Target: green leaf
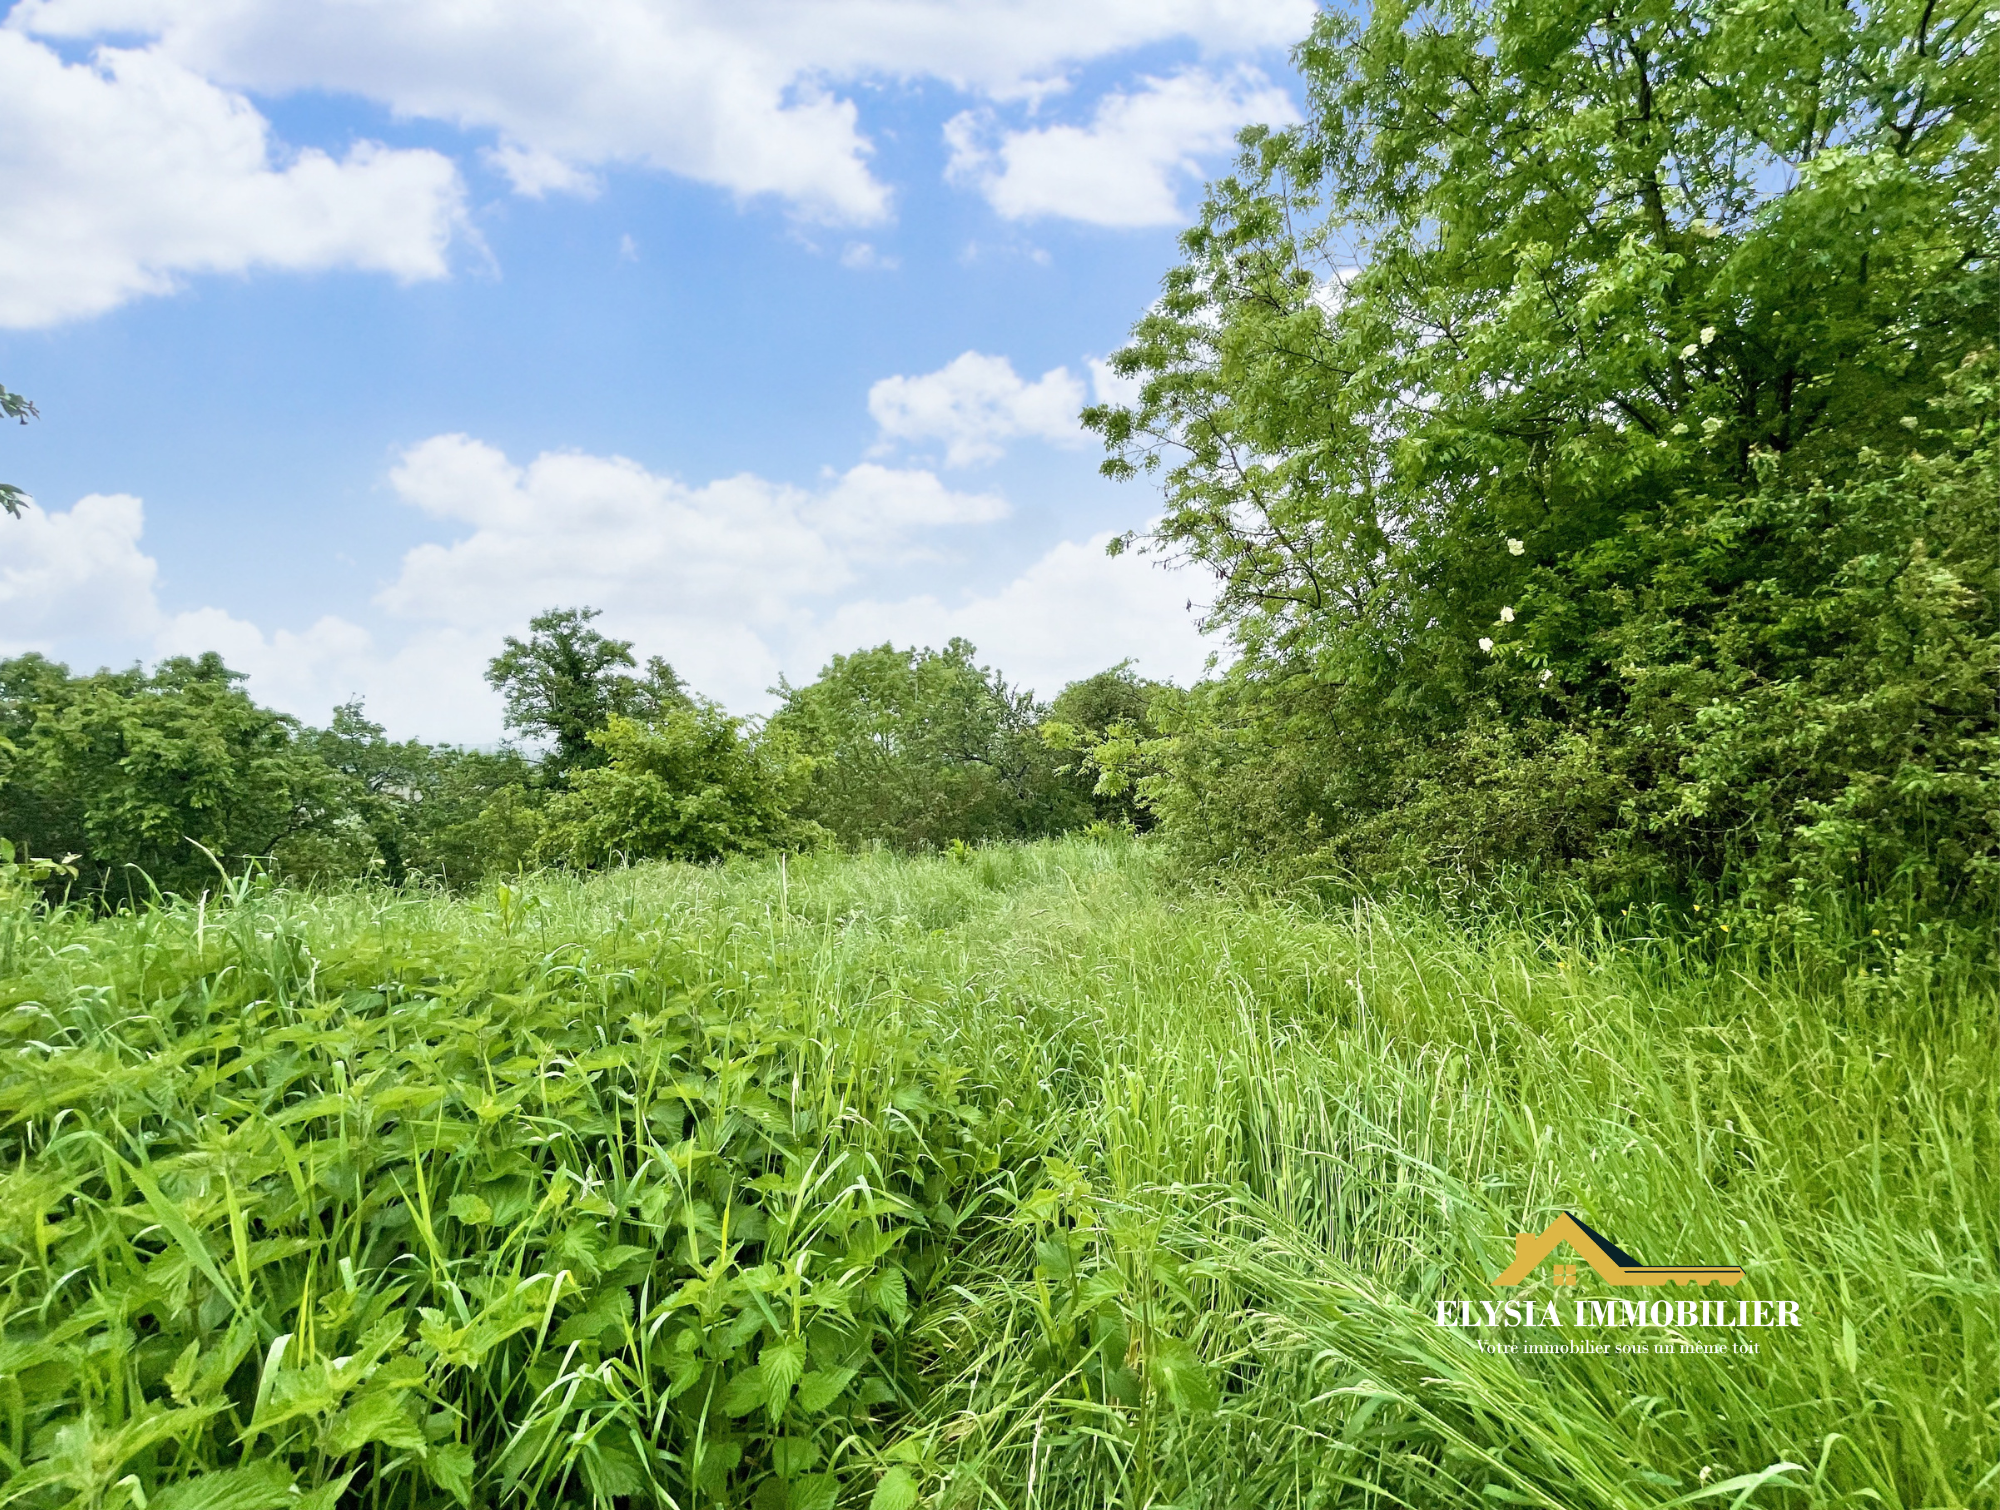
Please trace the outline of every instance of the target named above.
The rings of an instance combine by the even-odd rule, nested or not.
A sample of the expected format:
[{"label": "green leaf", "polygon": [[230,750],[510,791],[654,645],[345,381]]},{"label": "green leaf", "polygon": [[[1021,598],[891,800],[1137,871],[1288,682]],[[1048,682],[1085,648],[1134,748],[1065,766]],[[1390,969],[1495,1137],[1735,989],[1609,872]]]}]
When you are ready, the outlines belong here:
[{"label": "green leaf", "polygon": [[190,1391],[199,1357],[200,1350],[198,1341],[190,1341],[178,1356],[174,1365],[165,1377],[164,1381],[173,1399],[183,1405],[191,1403]]},{"label": "green leaf", "polygon": [[734,1377],[724,1391],[720,1403],[722,1410],[732,1417],[747,1414],[765,1403],[766,1380],[760,1369],[753,1367],[742,1370]]},{"label": "green leaf", "polygon": [[449,1215],[459,1221],[472,1225],[484,1225],[491,1222],[493,1215],[491,1206],[478,1195],[461,1193],[451,1197],[447,1207]]},{"label": "green leaf", "polygon": [[771,1459],[774,1471],[786,1479],[796,1478],[810,1470],[819,1459],[820,1451],[818,1444],[807,1438],[788,1436],[779,1438],[771,1444]]},{"label": "green leaf", "polygon": [[834,1510],[840,1487],[838,1479],[830,1473],[816,1473],[807,1475],[793,1482],[788,1499],[789,1510]]},{"label": "green leaf", "polygon": [[379,1442],[392,1447],[411,1450],[423,1448],[425,1440],[420,1424],[410,1412],[404,1392],[375,1388],[365,1391],[329,1423],[325,1438],[327,1451],[337,1456],[351,1453],[372,1442]]},{"label": "green leaf", "polygon": [[788,1400],[793,1386],[798,1382],[803,1372],[806,1359],[806,1346],[804,1338],[795,1336],[766,1345],[761,1351],[759,1365],[765,1381],[765,1400],[775,1408]]},{"label": "green leaf", "polygon": [[815,1370],[807,1373],[800,1379],[796,1399],[798,1405],[804,1412],[817,1413],[826,1410],[849,1385],[859,1371],[853,1368],[838,1368],[827,1370]]},{"label": "green leaf", "polygon": [[464,1505],[470,1506],[475,1464],[471,1446],[461,1443],[453,1443],[429,1450],[424,1459],[425,1469],[432,1481]]},{"label": "green leaf", "polygon": [[293,1481],[289,1471],[276,1462],[268,1461],[251,1466],[212,1471],[160,1490],[148,1500],[148,1510],[275,1510],[292,1502]]},{"label": "green leaf", "polygon": [[898,1328],[904,1325],[909,1313],[908,1297],[904,1272],[900,1267],[891,1266],[883,1270],[869,1285],[870,1296]]},{"label": "green leaf", "polygon": [[1177,1407],[1201,1413],[1212,1411],[1218,1402],[1218,1391],[1209,1370],[1192,1345],[1182,1339],[1155,1337],[1147,1364],[1148,1372],[1155,1383]]},{"label": "green leaf", "polygon": [[917,1503],[920,1496],[917,1483],[908,1470],[900,1466],[893,1466],[885,1473],[877,1484],[869,1503],[869,1510],[908,1510]]},{"label": "green leaf", "polygon": [[288,1510],[334,1510],[358,1470],[351,1470],[289,1502]]}]

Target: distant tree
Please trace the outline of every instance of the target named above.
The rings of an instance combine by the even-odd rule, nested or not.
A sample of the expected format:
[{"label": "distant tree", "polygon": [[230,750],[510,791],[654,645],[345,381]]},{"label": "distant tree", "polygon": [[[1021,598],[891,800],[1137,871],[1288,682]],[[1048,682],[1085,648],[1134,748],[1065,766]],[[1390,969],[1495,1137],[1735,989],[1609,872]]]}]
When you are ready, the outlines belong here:
[{"label": "distant tree", "polygon": [[1052,702],[1042,731],[1046,744],[1072,758],[1064,773],[1073,787],[1086,797],[1098,819],[1144,831],[1153,825],[1154,815],[1139,802],[1135,788],[1117,767],[1106,768],[1097,757],[1107,742],[1120,747],[1156,740],[1160,736],[1149,712],[1154,701],[1168,686],[1135,676],[1128,661],[1066,686]]},{"label": "distant tree", "polygon": [[810,843],[817,827],[795,822],[790,812],[807,767],[780,740],[754,740],[741,722],[708,700],[688,700],[646,724],[617,713],[591,737],[605,763],[575,772],[569,789],[552,798],[536,856],[586,868],[623,860],[661,858],[702,861],[738,852],[755,853]]},{"label": "distant tree", "polygon": [[[421,877],[459,885],[490,873],[518,868],[538,829],[533,821],[532,766],[516,749],[491,752],[388,739],[382,726],[368,719],[359,700],[337,707],[327,728],[306,730],[301,742],[344,783],[343,802],[371,837],[374,850],[381,875],[394,884]],[[315,878],[356,873],[349,857],[335,850],[304,865],[300,845],[289,854],[295,870]]]},{"label": "distant tree", "polygon": [[[25,425],[30,417],[39,417],[33,402],[0,386],[0,415]],[[0,509],[17,518],[29,500],[27,494],[16,485],[0,483]]]},{"label": "distant tree", "polygon": [[338,778],[302,743],[296,720],[256,705],[237,685],[243,679],[210,653],[165,661],[149,675],[137,669],[72,678],[62,666],[35,655],[0,664],[0,734],[11,747],[0,775],[0,815],[18,852],[40,856],[79,855],[80,885],[104,894],[145,898],[149,882],[165,891],[197,891],[217,879],[209,853],[228,866],[269,857],[287,841],[318,834],[322,848],[336,847],[348,810]]},{"label": "distant tree", "polygon": [[977,665],[974,646],[956,638],[943,650],[900,650],[890,645],[833,658],[817,681],[800,688],[780,683],[784,704],[770,722],[770,733],[791,740],[813,763],[803,812],[849,844],[880,842],[910,848],[1052,833],[1089,821],[1087,801],[1060,774],[1062,759],[1036,735],[1043,710],[1029,694],[1009,687],[997,672]]},{"label": "distant tree", "polygon": [[503,694],[507,726],[553,742],[547,760],[550,773],[560,781],[572,770],[602,764],[603,752],[590,739],[615,714],[645,721],[687,704],[685,687],[671,666],[659,657],[650,658],[643,677],[628,676],[620,668],[635,668],[630,642],[608,638],[590,626],[602,611],[588,607],[548,610],[531,620],[528,640],[507,636],[504,651],[490,662],[485,679]]}]

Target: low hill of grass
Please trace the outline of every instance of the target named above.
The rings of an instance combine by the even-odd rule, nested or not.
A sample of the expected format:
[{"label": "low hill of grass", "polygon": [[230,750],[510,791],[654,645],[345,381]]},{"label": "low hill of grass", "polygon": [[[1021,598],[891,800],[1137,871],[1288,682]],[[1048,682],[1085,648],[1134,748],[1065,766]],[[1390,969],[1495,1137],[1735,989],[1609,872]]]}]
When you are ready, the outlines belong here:
[{"label": "low hill of grass", "polygon": [[[180,1510],[527,1505],[978,1506],[1977,1505],[2000,1489],[2000,1046],[1993,987],[1907,953],[1829,979],[1681,943],[1529,919],[1469,921],[1395,905],[1339,911],[1188,889],[1161,876],[1145,843],[1073,840],[915,860],[882,854],[537,878],[466,897],[257,889],[113,917],[0,910],[0,1505]],[[1686,1300],[1693,1290],[1554,1286],[1549,1265],[1516,1291],[1494,1288],[1515,1238],[1568,1211],[1648,1263],[1740,1264],[1743,1286],[1699,1297],[1797,1302],[1799,1327],[1573,1323],[1580,1302]],[[1490,1303],[1533,1303],[1541,1327],[1458,1325]]]}]

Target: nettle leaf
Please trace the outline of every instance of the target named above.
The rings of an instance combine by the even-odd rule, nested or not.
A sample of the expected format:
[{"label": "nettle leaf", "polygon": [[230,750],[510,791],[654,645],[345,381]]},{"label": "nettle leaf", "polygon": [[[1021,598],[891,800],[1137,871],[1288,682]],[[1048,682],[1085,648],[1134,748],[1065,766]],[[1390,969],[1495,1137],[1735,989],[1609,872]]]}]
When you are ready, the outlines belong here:
[{"label": "nettle leaf", "polygon": [[806,1344],[803,1337],[793,1336],[764,1346],[760,1354],[759,1366],[765,1380],[766,1399],[775,1417],[779,1409],[789,1398],[791,1390],[803,1374],[806,1360]]},{"label": "nettle leaf", "polygon": [[814,1370],[803,1375],[798,1384],[796,1400],[802,1410],[812,1413],[824,1412],[846,1390],[859,1371],[853,1368],[844,1367],[827,1370]]},{"label": "nettle leaf", "polygon": [[337,1457],[351,1453],[372,1442],[403,1449],[420,1449],[426,1445],[423,1430],[408,1407],[404,1392],[371,1387],[355,1398],[353,1404],[330,1421],[324,1435],[326,1450]]},{"label": "nettle leaf", "polygon": [[701,1379],[706,1370],[702,1360],[691,1354],[675,1353],[670,1355],[665,1365],[668,1381],[663,1397],[672,1400],[687,1392]]},{"label": "nettle leaf", "polygon": [[601,1291],[585,1309],[567,1318],[557,1333],[556,1342],[563,1346],[581,1340],[598,1338],[608,1331],[620,1330],[631,1318],[634,1306],[629,1292],[621,1287]]},{"label": "nettle leaf", "polygon": [[808,1438],[789,1436],[779,1438],[771,1444],[771,1459],[774,1471],[782,1478],[789,1479],[796,1478],[812,1469],[820,1457],[820,1449],[817,1443]]},{"label": "nettle leaf", "polygon": [[1152,1342],[1151,1354],[1147,1362],[1148,1373],[1158,1388],[1178,1407],[1200,1413],[1214,1410],[1218,1402],[1218,1390],[1210,1370],[1192,1345],[1183,1339],[1155,1337]]},{"label": "nettle leaf", "polygon": [[600,1502],[615,1496],[633,1496],[645,1487],[645,1476],[637,1457],[630,1448],[600,1435],[586,1450],[583,1458],[586,1476]]},{"label": "nettle leaf", "polygon": [[732,1440],[708,1442],[701,1454],[694,1470],[696,1481],[701,1488],[713,1494],[720,1494],[726,1486],[728,1476],[741,1460],[743,1453],[742,1444]]},{"label": "nettle leaf", "polygon": [[901,1327],[907,1319],[909,1312],[908,1296],[904,1271],[898,1267],[891,1266],[885,1269],[872,1280],[868,1287],[868,1295],[890,1318],[896,1326]]},{"label": "nettle leaf", "polygon": [[290,1472],[277,1462],[268,1461],[254,1465],[203,1473],[199,1477],[163,1488],[148,1499],[148,1510],[277,1510],[293,1500],[293,1481]]},{"label": "nettle leaf", "polygon": [[838,1478],[830,1473],[813,1473],[802,1477],[792,1483],[788,1500],[789,1510],[832,1510],[837,1500],[840,1487]]},{"label": "nettle leaf", "polygon": [[423,1458],[425,1471],[436,1485],[452,1495],[461,1505],[469,1506],[476,1464],[471,1447],[463,1443],[453,1443],[431,1449]]},{"label": "nettle leaf", "polygon": [[917,1483],[908,1470],[900,1466],[892,1466],[879,1480],[869,1503],[869,1510],[910,1510],[920,1497]]},{"label": "nettle leaf", "polygon": [[190,1390],[194,1377],[200,1351],[198,1342],[190,1341],[178,1356],[175,1363],[165,1377],[164,1381],[173,1399],[184,1406],[192,1402]]},{"label": "nettle leaf", "polygon": [[447,1206],[448,1214],[455,1219],[470,1225],[485,1225],[493,1220],[493,1209],[489,1203],[477,1195],[461,1193],[452,1197]]},{"label": "nettle leaf", "polygon": [[746,1415],[766,1402],[766,1378],[759,1368],[753,1367],[741,1371],[733,1377],[723,1393],[720,1404],[723,1411],[732,1417]]}]

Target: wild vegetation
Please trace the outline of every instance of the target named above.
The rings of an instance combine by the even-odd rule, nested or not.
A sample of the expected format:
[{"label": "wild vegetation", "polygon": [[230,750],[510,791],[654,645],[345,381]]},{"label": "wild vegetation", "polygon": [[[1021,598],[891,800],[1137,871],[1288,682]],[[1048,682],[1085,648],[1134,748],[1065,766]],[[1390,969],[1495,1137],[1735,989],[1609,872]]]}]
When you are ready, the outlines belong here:
[{"label": "wild vegetation", "polygon": [[[227,896],[105,917],[8,911],[0,938],[5,1021],[0,1500],[33,1507],[554,1504],[955,1505],[1975,1505],[2000,1485],[2000,1072],[1993,988],[1949,963],[1880,951],[1867,968],[1821,983],[1719,944],[1543,917],[1445,918],[1417,903],[1334,909],[1187,890],[1145,840],[1073,840],[914,860],[876,853],[548,876],[459,896],[240,887]],[[1797,1300],[1804,1325],[1752,1333],[1755,1354],[1506,1355],[1435,1321],[1439,1297],[1489,1297],[1514,1233],[1568,1208],[1652,1262],[1740,1262],[1756,1295]]]}]

